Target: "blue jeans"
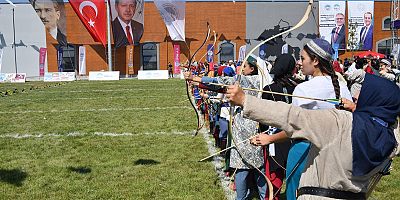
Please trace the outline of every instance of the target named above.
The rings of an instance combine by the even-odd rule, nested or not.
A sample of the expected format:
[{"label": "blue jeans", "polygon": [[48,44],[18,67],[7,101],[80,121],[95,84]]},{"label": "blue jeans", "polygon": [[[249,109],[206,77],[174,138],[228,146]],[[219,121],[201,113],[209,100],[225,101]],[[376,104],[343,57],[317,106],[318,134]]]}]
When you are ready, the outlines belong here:
[{"label": "blue jeans", "polygon": [[229,121],[228,121],[224,118],[219,118],[219,122],[220,130],[219,137],[220,139],[225,138],[227,138],[228,133],[228,129]]},{"label": "blue jeans", "polygon": [[[254,179],[256,182],[258,190],[259,198],[263,200],[265,199],[266,191],[267,187],[266,182],[264,175],[259,172],[255,169],[238,169],[236,172],[235,176],[236,192],[237,195],[236,200],[246,200],[250,198],[249,196],[250,194],[250,189],[247,183],[247,179],[249,175],[254,175]],[[265,173],[265,169],[262,167],[259,169],[264,173]]]}]

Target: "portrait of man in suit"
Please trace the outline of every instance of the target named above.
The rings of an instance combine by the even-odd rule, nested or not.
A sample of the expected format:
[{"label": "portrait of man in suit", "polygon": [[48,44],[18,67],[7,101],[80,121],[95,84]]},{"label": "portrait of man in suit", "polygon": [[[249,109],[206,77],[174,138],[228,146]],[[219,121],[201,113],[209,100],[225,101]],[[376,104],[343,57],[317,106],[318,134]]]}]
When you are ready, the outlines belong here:
[{"label": "portrait of man in suit", "polygon": [[136,0],[115,0],[115,9],[117,12],[118,16],[112,21],[112,25],[114,42],[116,48],[129,45],[138,45],[143,33],[143,24],[132,19],[137,9],[137,4]]},{"label": "portrait of man in suit", "polygon": [[58,43],[62,46],[67,46],[67,39],[65,33],[62,32],[66,30],[67,29],[60,27],[61,21],[64,20],[64,25],[65,23],[65,17],[61,20],[61,15],[62,16],[65,16],[65,14],[63,15],[60,13],[65,10],[60,9],[63,5],[63,4],[62,0],[58,3],[57,0],[30,0],[31,3],[44,25],[46,29],[54,39],[58,41]]},{"label": "portrait of man in suit", "polygon": [[345,20],[345,17],[343,13],[337,13],[335,16],[336,25],[335,28],[332,29],[331,34],[331,40],[332,48],[335,44],[338,45],[338,49],[343,49],[343,51],[346,47],[345,42],[345,28],[344,24]]},{"label": "portrait of man in suit", "polygon": [[373,44],[373,24],[371,23],[372,21],[372,14],[371,12],[368,12],[364,13],[364,25],[361,30],[360,33],[360,40],[359,42],[361,51],[362,50],[372,50]]}]

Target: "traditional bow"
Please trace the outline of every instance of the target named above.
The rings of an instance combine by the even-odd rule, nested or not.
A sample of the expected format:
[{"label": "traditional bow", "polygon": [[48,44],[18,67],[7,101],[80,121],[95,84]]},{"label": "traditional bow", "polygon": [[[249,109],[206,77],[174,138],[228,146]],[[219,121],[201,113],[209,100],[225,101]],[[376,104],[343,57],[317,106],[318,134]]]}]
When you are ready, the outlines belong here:
[{"label": "traditional bow", "polygon": [[[237,83],[241,81],[240,80],[242,74],[242,70],[244,67],[246,61],[253,52],[262,45],[271,40],[285,34],[290,32],[302,26],[307,20],[312,9],[313,0],[309,0],[307,8],[305,13],[301,20],[294,26],[292,28],[273,36],[263,41],[257,45],[247,53],[247,55],[244,60],[240,67],[241,70],[239,70],[238,79]],[[251,163],[247,163],[249,164],[254,168],[258,170],[261,174],[263,174],[268,184],[269,190],[269,200],[272,200],[276,194],[273,194],[273,187],[271,182],[266,175],[259,170],[255,165],[254,167]],[[232,124],[234,107],[231,106],[230,111],[230,115],[229,130],[230,134],[232,130]],[[240,152],[239,148],[236,148],[240,156],[244,159],[241,152]],[[232,136],[232,140],[236,147],[237,147],[237,143],[233,137]]]},{"label": "traditional bow", "polygon": [[[198,111],[191,99],[191,95],[189,91],[190,87],[189,86],[189,81],[187,80],[185,81],[186,85],[186,88],[187,96],[196,114],[197,120],[197,128],[195,134],[194,132],[194,136],[198,136],[197,135],[204,124],[202,125],[201,126],[200,117]],[[211,30],[208,21],[207,23],[207,32],[206,37],[202,44],[201,45],[195,52],[191,57],[190,54],[190,48],[189,51],[189,70],[192,74],[191,67],[192,61],[195,56],[198,52],[206,43],[209,38]],[[186,42],[184,43],[188,46]]]}]

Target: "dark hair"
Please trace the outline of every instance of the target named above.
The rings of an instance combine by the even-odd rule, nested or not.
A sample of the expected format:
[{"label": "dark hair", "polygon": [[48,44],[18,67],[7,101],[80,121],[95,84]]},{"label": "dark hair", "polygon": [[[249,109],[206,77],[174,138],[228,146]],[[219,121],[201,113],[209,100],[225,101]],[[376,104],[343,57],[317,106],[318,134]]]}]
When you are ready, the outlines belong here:
[{"label": "dark hair", "polygon": [[250,75],[258,75],[258,69],[257,65],[253,64],[255,63],[247,62],[248,63],[250,67],[254,68],[254,69]]},{"label": "dark hair", "polygon": [[336,99],[339,99],[340,97],[340,87],[337,75],[336,75],[332,65],[331,61],[326,60],[322,58],[312,51],[308,46],[304,46],[304,51],[309,55],[312,60],[316,59],[319,63],[318,66],[322,73],[328,74],[331,78],[333,87],[334,87],[334,91],[335,93]]},{"label": "dark hair", "polygon": [[371,62],[371,67],[376,70],[379,70],[380,66],[380,61],[377,59],[372,59]]}]

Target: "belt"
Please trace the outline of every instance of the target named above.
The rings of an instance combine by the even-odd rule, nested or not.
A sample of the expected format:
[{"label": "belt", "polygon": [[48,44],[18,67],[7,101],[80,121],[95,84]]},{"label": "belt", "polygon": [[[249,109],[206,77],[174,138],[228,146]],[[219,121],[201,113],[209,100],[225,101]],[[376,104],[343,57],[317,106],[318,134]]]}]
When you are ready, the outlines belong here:
[{"label": "belt", "polygon": [[302,195],[311,195],[327,197],[337,199],[366,200],[366,193],[361,193],[363,192],[357,193],[355,193],[347,191],[342,191],[333,189],[329,189],[316,187],[302,187],[298,190],[297,195],[298,197]]}]

